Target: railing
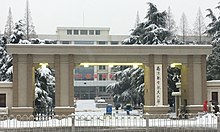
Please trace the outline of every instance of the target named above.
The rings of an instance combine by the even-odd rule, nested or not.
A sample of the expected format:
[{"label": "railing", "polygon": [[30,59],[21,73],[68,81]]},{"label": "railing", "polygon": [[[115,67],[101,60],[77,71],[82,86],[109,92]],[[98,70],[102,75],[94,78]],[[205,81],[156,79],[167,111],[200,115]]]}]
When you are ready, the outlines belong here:
[{"label": "railing", "polygon": [[107,132],[135,132],[179,132],[184,132],[188,131],[193,132],[220,132],[220,115],[217,116],[213,114],[197,115],[187,115],[187,119],[179,119],[173,118],[169,115],[154,115],[132,116],[128,116],[124,115],[124,116],[113,115],[93,116],[85,115],[87,116],[71,115],[67,116],[63,115],[54,115],[49,118],[44,118],[40,117],[37,119],[48,119],[46,120],[36,120],[36,115],[26,116],[27,115],[19,116],[21,115],[14,116],[10,115],[10,116],[5,115],[0,117],[0,132],[4,131],[9,132],[52,132],[56,131],[63,132],[100,132],[98,131]]},{"label": "railing", "polygon": [[51,118],[55,115],[54,108],[50,107],[44,107],[46,108],[42,107],[38,107],[40,106],[34,108],[34,110],[33,115],[35,119],[33,120],[46,120],[53,119]]}]

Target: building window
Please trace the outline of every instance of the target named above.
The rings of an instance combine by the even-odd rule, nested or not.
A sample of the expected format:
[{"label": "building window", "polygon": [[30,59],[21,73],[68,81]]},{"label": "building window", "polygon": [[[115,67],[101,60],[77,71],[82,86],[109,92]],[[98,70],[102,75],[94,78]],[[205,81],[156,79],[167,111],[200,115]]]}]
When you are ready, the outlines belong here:
[{"label": "building window", "polygon": [[70,41],[61,41],[62,44],[70,44]]},{"label": "building window", "polygon": [[0,107],[6,107],[6,94],[0,94]]},{"label": "building window", "polygon": [[218,92],[212,92],[212,101],[218,102]]},{"label": "building window", "polygon": [[74,41],[74,44],[84,44],[93,45],[94,43],[94,41]]},{"label": "building window", "polygon": [[72,30],[67,30],[67,35],[72,35]]},{"label": "building window", "polygon": [[106,66],[102,65],[100,65],[99,68],[99,70],[106,70]]},{"label": "building window", "polygon": [[94,35],[94,30],[89,30],[89,35]]},{"label": "building window", "polygon": [[79,35],[79,30],[75,30],[73,31],[74,35]]},{"label": "building window", "polygon": [[81,67],[76,68],[74,72],[75,80],[94,80],[94,66],[85,67],[81,66]]},{"label": "building window", "polygon": [[95,33],[95,35],[100,35],[100,30],[96,30]]},{"label": "building window", "polygon": [[120,43],[117,41],[111,41],[112,46],[113,45],[116,45]]},{"label": "building window", "polygon": [[98,80],[106,80],[107,78],[107,74],[105,73],[101,74],[98,74],[98,78],[99,76]]},{"label": "building window", "polygon": [[106,44],[108,42],[104,41],[98,41],[98,44]]},{"label": "building window", "polygon": [[106,92],[106,87],[99,87],[99,92]]},{"label": "building window", "polygon": [[88,33],[88,31],[86,30],[80,30],[80,35],[87,35]]}]

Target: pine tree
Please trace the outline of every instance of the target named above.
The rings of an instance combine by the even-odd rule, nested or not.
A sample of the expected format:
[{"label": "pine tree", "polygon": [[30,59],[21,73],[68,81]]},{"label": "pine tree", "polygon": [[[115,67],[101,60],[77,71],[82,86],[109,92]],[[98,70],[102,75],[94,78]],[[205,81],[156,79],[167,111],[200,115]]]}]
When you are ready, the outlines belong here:
[{"label": "pine tree", "polygon": [[13,31],[13,33],[10,37],[10,43],[15,43],[16,44],[21,43],[21,42],[24,38],[23,26],[23,22],[24,21],[20,20],[16,23],[15,22],[15,27]]},{"label": "pine tree", "polygon": [[175,34],[177,29],[175,21],[173,17],[173,14],[172,14],[170,6],[168,7],[167,16],[166,23],[166,27],[168,30],[168,31],[172,33],[173,36]]},{"label": "pine tree", "polygon": [[35,111],[33,111],[37,114],[53,114],[50,112],[53,112],[53,108],[55,107],[55,74],[54,70],[49,67],[43,65],[43,66],[37,69],[35,69],[35,105]]},{"label": "pine tree", "polygon": [[[216,17],[211,9],[207,9],[207,11],[210,13],[205,16],[208,17],[212,20],[211,21],[208,25],[207,28],[208,29],[204,32],[210,36],[212,36],[212,44],[213,48],[212,50],[212,54],[208,56],[207,65],[207,80],[220,80],[220,47],[220,16]],[[220,2],[219,5],[216,7],[219,11],[220,7]]]},{"label": "pine tree", "polygon": [[34,28],[35,28],[32,21],[31,12],[29,7],[29,3],[28,0],[26,2],[26,7],[24,19],[24,29],[23,29],[25,34],[25,38],[26,40],[30,40],[31,38],[35,38],[36,37],[36,33]]},{"label": "pine tree", "polygon": [[144,99],[144,95],[143,97],[144,91],[144,70],[138,67],[137,68],[129,66],[117,66],[115,70],[117,69],[117,71],[114,75],[113,77],[116,81],[116,83],[109,84],[106,88],[106,92],[110,94],[113,98],[113,100],[115,104],[119,103],[123,103],[124,106],[126,103],[130,103],[134,105],[139,105],[137,104],[143,103]]},{"label": "pine tree", "polygon": [[22,21],[18,21],[15,25],[15,28],[14,28],[12,33],[9,39],[8,40],[7,36],[2,36],[0,40],[0,63],[1,61],[0,66],[0,81],[10,81],[10,83],[13,79],[13,70],[12,61],[13,59],[11,55],[7,53],[6,46],[6,45],[8,42],[13,43],[17,43],[21,42],[23,38],[22,25]]},{"label": "pine tree", "polygon": [[137,14],[135,24],[134,28],[138,28],[137,27],[140,22],[139,13],[137,10]]},{"label": "pine tree", "polygon": [[194,25],[194,29],[193,30],[195,35],[198,36],[199,40],[200,41],[198,41],[201,45],[202,41],[201,39],[203,34],[205,32],[206,26],[205,25],[204,18],[200,9],[199,7],[196,18]]},{"label": "pine tree", "polygon": [[14,26],[13,19],[12,15],[11,8],[9,8],[9,12],[6,25],[5,26],[4,36],[8,39],[9,39],[13,32]]},{"label": "pine tree", "polygon": [[167,14],[164,10],[164,12],[159,12],[156,6],[157,5],[155,5],[151,3],[147,3],[149,4],[149,8],[147,14],[145,18],[145,21],[140,23],[131,33],[130,37],[124,40],[123,43],[124,44],[152,44],[163,44],[167,43],[166,40],[170,37],[171,33],[166,29],[165,30],[166,24],[166,20]]},{"label": "pine tree", "polygon": [[7,40],[5,37],[1,37],[0,42],[0,63],[1,61],[0,66],[0,81],[4,81],[11,82],[12,80],[12,57],[9,53],[8,55],[6,48]]},{"label": "pine tree", "polygon": [[182,40],[185,44],[185,37],[186,37],[189,30],[188,28],[188,24],[187,19],[185,13],[183,13],[180,19],[180,27],[179,25],[180,32],[182,35]]}]

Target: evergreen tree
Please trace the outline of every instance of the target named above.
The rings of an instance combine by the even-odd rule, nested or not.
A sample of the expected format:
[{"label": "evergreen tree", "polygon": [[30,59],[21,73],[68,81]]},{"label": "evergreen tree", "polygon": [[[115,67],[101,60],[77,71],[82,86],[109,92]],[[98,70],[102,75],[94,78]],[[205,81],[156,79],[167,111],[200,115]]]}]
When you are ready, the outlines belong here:
[{"label": "evergreen tree", "polygon": [[15,28],[14,28],[12,33],[9,39],[8,40],[8,36],[2,36],[0,40],[0,63],[1,61],[0,66],[0,81],[10,81],[10,83],[13,79],[13,70],[12,61],[13,59],[11,55],[7,53],[6,46],[6,45],[8,42],[13,43],[17,43],[21,42],[23,38],[22,26],[22,24],[23,26],[22,21],[18,21],[15,25]]},{"label": "evergreen tree", "polygon": [[8,44],[9,40],[9,39],[13,32],[14,26],[13,19],[12,15],[11,8],[9,8],[9,12],[6,25],[5,26],[4,36],[6,37],[7,41]]},{"label": "evergreen tree", "polygon": [[173,17],[173,14],[172,14],[170,6],[168,8],[167,14],[166,25],[166,29],[167,27],[168,31],[172,33],[172,35],[175,35],[176,33],[177,28],[176,25],[175,21]]},{"label": "evergreen tree", "polygon": [[150,45],[155,44],[163,44],[167,43],[167,39],[170,37],[171,33],[166,29],[165,30],[166,24],[167,13],[165,11],[163,12],[159,12],[156,6],[157,5],[155,5],[151,3],[147,3],[149,4],[149,8],[147,14],[145,18],[145,21],[140,23],[131,33],[130,37],[124,40],[123,43],[124,44],[146,44]]},{"label": "evergreen tree", "polygon": [[16,24],[15,22],[15,27],[13,31],[13,33],[10,37],[10,43],[12,43],[16,44],[21,43],[24,38],[23,25],[23,21],[22,20],[18,21]]},{"label": "evergreen tree", "polygon": [[12,80],[12,74],[13,72],[12,68],[13,70],[12,61],[12,56],[8,54],[6,49],[7,39],[5,37],[1,37],[0,42],[0,63],[1,61],[0,66],[0,81],[4,81],[11,82]]},{"label": "evergreen tree", "polygon": [[55,107],[55,74],[54,70],[49,67],[47,67],[43,65],[43,66],[35,70],[35,110],[36,114],[50,114],[50,112],[53,112],[53,108]]},{"label": "evergreen tree", "polygon": [[29,3],[28,0],[26,2],[26,7],[24,19],[24,29],[23,29],[25,34],[24,35],[26,40],[31,40],[29,39],[34,38],[36,37],[36,33],[34,28],[35,28],[32,21],[31,12],[29,7]]},{"label": "evergreen tree", "polygon": [[117,70],[113,77],[116,81],[116,83],[113,83],[107,86],[106,88],[106,92],[110,94],[113,98],[113,100],[115,104],[119,103],[123,103],[124,106],[126,103],[130,103],[134,105],[138,105],[144,101],[144,73],[143,69],[139,68],[139,67],[137,68],[129,66],[117,66],[115,70]]},{"label": "evergreen tree", "polygon": [[180,27],[179,25],[180,32],[182,35],[182,40],[185,44],[186,39],[185,41],[185,37],[186,37],[189,30],[188,28],[188,24],[187,19],[185,13],[183,13],[180,19]]},{"label": "evergreen tree", "polygon": [[137,28],[138,24],[140,23],[139,12],[137,10],[137,14],[135,24],[134,29]]},{"label": "evergreen tree", "polygon": [[202,39],[202,34],[204,33],[206,28],[204,20],[204,18],[200,9],[199,7],[196,18],[194,25],[194,29],[193,30],[195,35],[198,36],[199,40],[198,42],[201,44],[202,42],[201,37]]},{"label": "evergreen tree", "polygon": [[[207,65],[207,80],[220,80],[220,47],[220,16],[216,17],[211,9],[207,9],[207,11],[210,13],[205,16],[208,17],[212,20],[209,25],[208,23],[207,30],[204,32],[206,33],[210,36],[212,37],[212,44],[213,48],[212,50],[212,54],[208,56]],[[220,7],[220,2],[219,5],[216,7],[219,11]]]}]

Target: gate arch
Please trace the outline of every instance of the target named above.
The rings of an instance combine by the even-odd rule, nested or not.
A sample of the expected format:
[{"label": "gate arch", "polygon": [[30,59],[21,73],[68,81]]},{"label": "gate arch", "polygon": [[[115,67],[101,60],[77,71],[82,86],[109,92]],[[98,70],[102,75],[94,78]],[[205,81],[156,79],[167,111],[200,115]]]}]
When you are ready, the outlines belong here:
[{"label": "gate arch", "polygon": [[[168,109],[167,94],[167,67],[172,63],[183,63],[182,76],[182,85],[181,85],[184,97],[192,107],[198,105],[202,105],[203,101],[207,99],[206,90],[206,59],[207,55],[211,54],[212,46],[210,45],[127,45],[111,45],[101,46],[61,45],[37,45],[33,44],[29,45],[15,44],[9,44],[7,47],[8,52],[12,54],[13,58],[13,105],[10,109],[11,114],[32,113],[33,111],[33,104],[32,100],[34,96],[34,91],[32,73],[33,68],[36,63],[45,62],[52,64],[55,70],[56,84],[56,99],[55,110],[57,114],[69,114],[74,112],[73,101],[73,77],[72,72],[68,72],[74,69],[74,65],[85,62],[90,63],[142,63],[145,71],[145,102],[144,111],[150,113],[166,113]],[[161,96],[162,103],[158,104],[155,101],[156,94],[155,93],[155,67],[159,65],[162,70],[161,75],[162,79],[161,86],[162,91]]]}]

